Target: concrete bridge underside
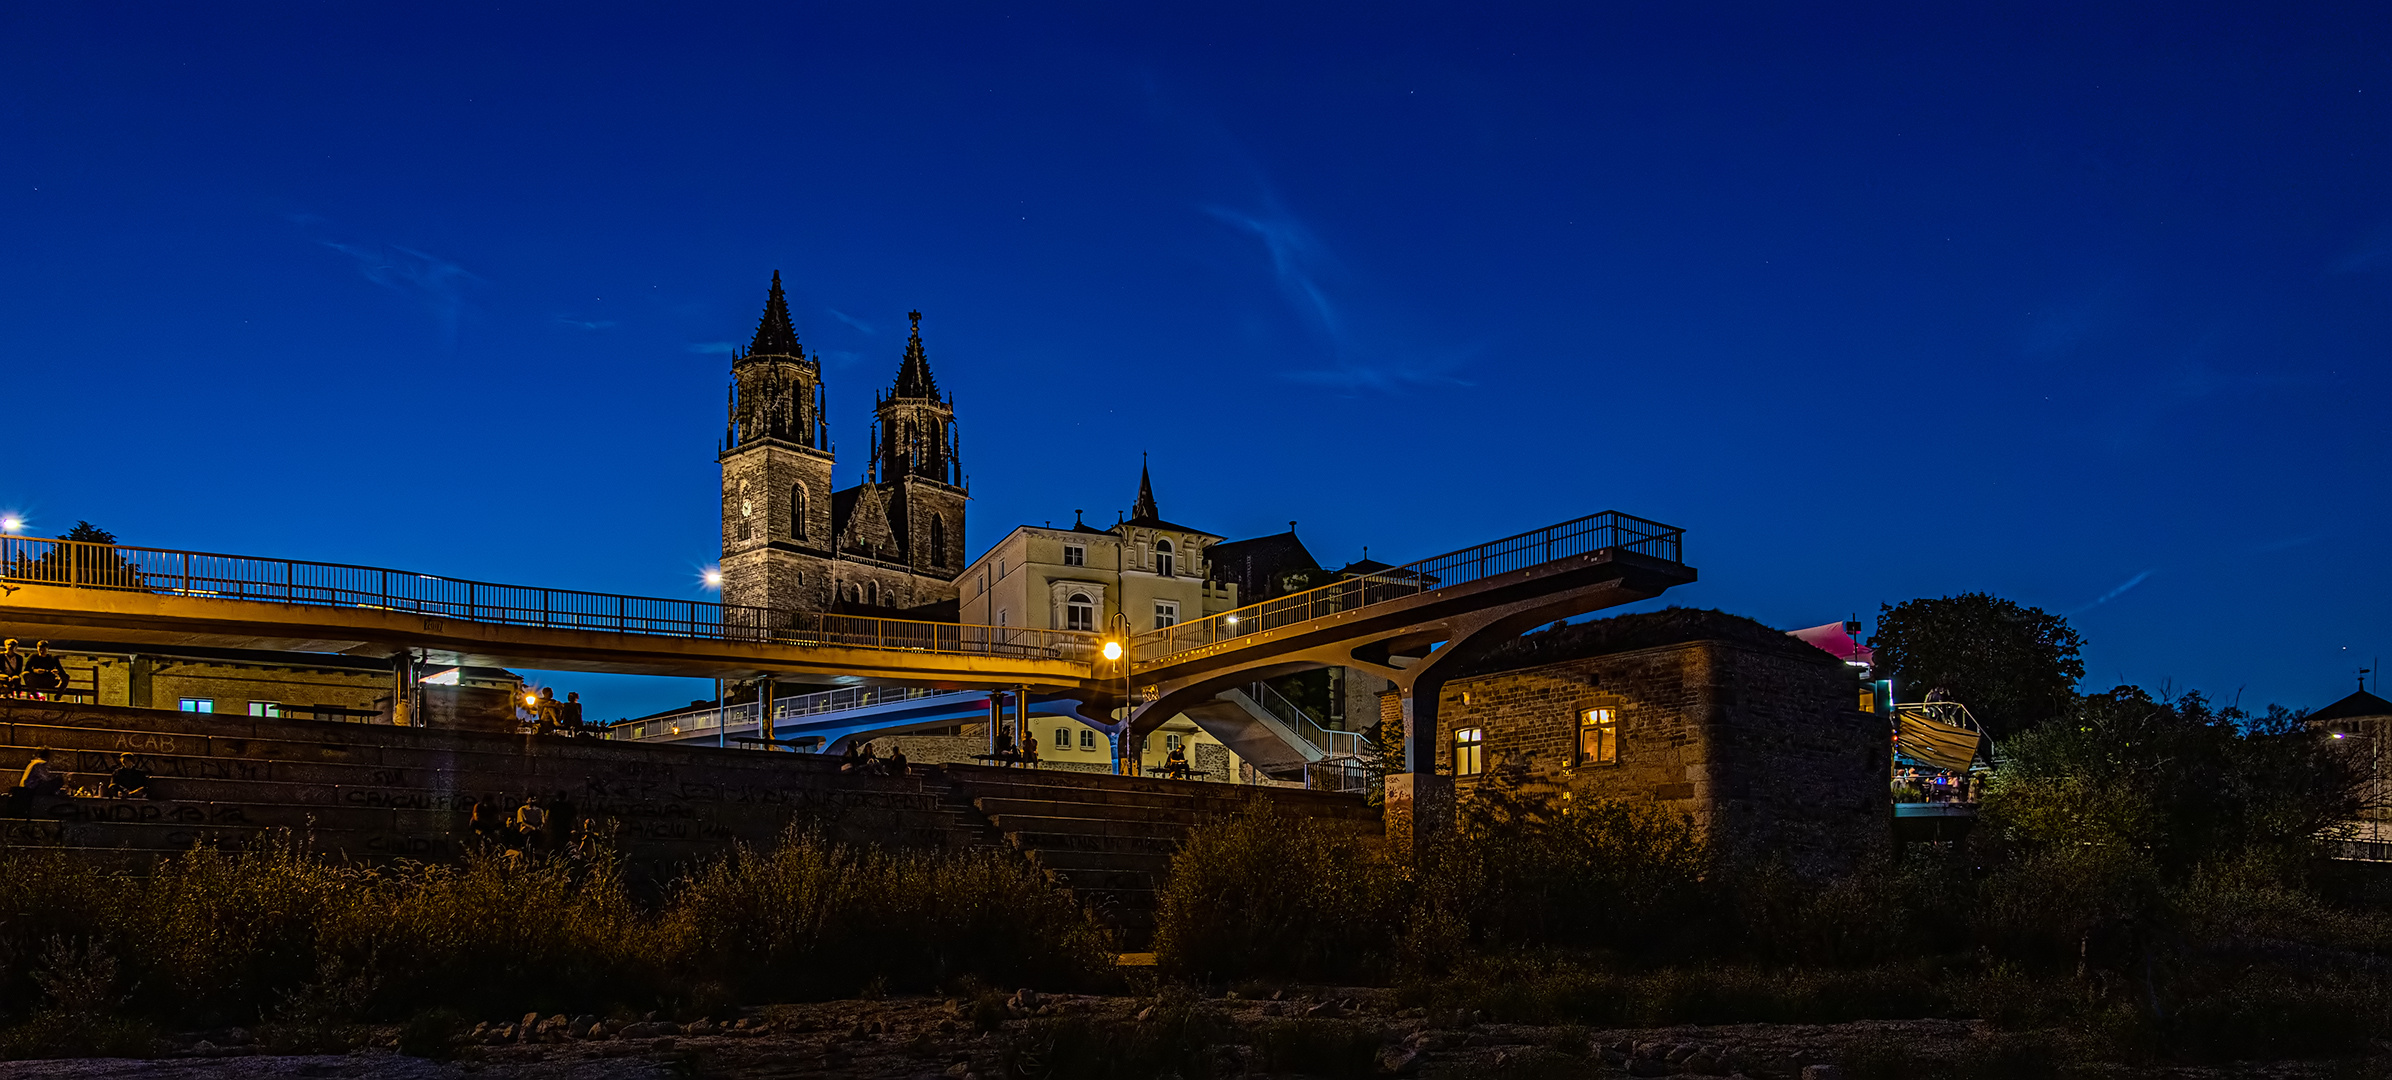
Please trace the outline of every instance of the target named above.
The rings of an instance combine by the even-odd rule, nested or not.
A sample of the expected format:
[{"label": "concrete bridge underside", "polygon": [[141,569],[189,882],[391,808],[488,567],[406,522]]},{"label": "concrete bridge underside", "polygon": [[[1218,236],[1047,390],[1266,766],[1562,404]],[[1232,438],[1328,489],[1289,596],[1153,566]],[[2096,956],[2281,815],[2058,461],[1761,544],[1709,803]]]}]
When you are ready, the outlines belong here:
[{"label": "concrete bridge underside", "polygon": [[25,639],[78,636],[97,630],[124,644],[280,650],[388,657],[412,650],[425,662],[439,665],[512,666],[629,674],[738,679],[764,674],[792,675],[829,683],[898,682],[947,687],[1030,687],[1042,691],[1081,690],[1089,678],[1089,662],[1041,656],[917,651],[824,644],[786,644],[489,623],[369,607],[325,606],[21,583],[0,596],[0,634]]}]

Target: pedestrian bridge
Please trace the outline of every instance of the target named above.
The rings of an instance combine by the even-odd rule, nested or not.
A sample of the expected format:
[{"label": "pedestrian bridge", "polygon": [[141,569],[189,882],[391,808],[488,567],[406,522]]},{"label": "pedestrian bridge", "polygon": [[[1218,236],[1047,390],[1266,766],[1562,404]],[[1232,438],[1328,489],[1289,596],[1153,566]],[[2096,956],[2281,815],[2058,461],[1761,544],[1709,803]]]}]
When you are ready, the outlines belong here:
[{"label": "pedestrian bridge", "polygon": [[[1094,634],[810,613],[482,582],[391,569],[20,537],[0,537],[0,633],[26,638],[102,636],[124,644],[288,650],[406,658],[426,665],[499,666],[729,679],[783,674],[836,684],[894,684],[944,689],[1005,688],[1072,698],[1083,716],[1122,735],[1141,734],[1171,716],[1263,679],[1318,667],[1347,666],[1383,674],[1405,692],[1433,685],[1450,659],[1560,618],[1655,596],[1696,576],[1681,560],[1682,529],[1609,511],[1136,636],[1122,649]],[[1136,704],[1127,718],[1116,712],[1126,697]]]}]

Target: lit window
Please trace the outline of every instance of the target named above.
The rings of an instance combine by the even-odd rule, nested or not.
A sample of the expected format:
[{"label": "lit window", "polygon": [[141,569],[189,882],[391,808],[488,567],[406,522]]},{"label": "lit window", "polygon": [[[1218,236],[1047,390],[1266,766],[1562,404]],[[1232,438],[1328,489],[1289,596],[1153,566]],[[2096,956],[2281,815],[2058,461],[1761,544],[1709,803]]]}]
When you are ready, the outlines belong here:
[{"label": "lit window", "polygon": [[1167,734],[1165,737],[1165,748],[1167,752],[1172,751],[1181,750],[1183,746],[1181,736],[1174,734]]},{"label": "lit window", "polygon": [[1063,564],[1067,566],[1085,566],[1085,547],[1080,545],[1066,545],[1063,549]]},{"label": "lit window", "polygon": [[248,706],[248,712],[250,716],[276,718],[282,716],[282,707],[280,703],[268,701],[251,701]]},{"label": "lit window", "polygon": [[1080,732],[1080,737],[1079,742],[1082,749],[1095,749],[1095,743],[1094,733],[1092,730],[1084,729]]},{"label": "lit window", "polygon": [[179,707],[180,711],[199,713],[214,713],[214,699],[196,698],[181,698]]},{"label": "lit window", "polygon": [[1168,540],[1158,541],[1154,558],[1157,576],[1174,577],[1174,558],[1172,546]]},{"label": "lit window", "polygon": [[1484,736],[1483,729],[1474,727],[1456,730],[1454,736],[1453,759],[1453,772],[1455,776],[1477,775],[1483,771],[1483,748]]},{"label": "lit window", "polygon": [[1610,707],[1584,709],[1579,716],[1578,762],[1583,765],[1614,764],[1618,759],[1618,727],[1615,709]]},{"label": "lit window", "polygon": [[1175,601],[1156,601],[1154,607],[1155,627],[1159,629],[1175,625],[1179,620],[1179,604]]},{"label": "lit window", "polygon": [[1066,605],[1066,630],[1093,631],[1095,609],[1092,601],[1086,594],[1074,593],[1069,596]]},{"label": "lit window", "polygon": [[1054,747],[1063,748],[1070,746],[1071,741],[1069,729],[1057,728],[1055,735]]}]

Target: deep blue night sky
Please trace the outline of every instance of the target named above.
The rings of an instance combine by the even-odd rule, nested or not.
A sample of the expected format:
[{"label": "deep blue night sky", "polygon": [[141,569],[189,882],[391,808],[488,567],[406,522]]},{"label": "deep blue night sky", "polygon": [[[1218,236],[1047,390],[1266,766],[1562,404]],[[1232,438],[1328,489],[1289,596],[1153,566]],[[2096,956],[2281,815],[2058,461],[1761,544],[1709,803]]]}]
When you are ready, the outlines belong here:
[{"label": "deep blue night sky", "polygon": [[[1294,520],[1322,560],[1407,559],[1612,507],[1684,526],[1703,582],[1669,598],[1802,627],[1911,597],[1984,589],[2067,615],[2088,637],[2089,688],[2124,681],[2317,707],[2392,644],[2385,496],[2392,270],[2392,18],[2380,7],[1882,9],[1424,6],[763,6],[0,5],[0,347],[8,439],[0,502],[49,535],[89,518],[134,544],[311,558],[509,581],[683,597],[714,553],[727,346],[750,335],[772,270],[785,274],[803,341],[825,357],[843,483],[861,475],[871,391],[893,377],[910,307],[961,414],[975,554],[1017,523],[1112,517],[1131,500],[1144,450],[1167,516],[1241,538]],[[690,695],[576,677],[610,718]]]}]

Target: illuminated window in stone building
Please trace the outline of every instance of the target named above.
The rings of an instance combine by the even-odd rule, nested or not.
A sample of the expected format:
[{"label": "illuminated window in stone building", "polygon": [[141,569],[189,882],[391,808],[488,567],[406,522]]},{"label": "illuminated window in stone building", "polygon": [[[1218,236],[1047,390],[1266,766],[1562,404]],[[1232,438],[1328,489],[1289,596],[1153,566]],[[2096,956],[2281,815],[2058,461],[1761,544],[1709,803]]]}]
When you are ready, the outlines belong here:
[{"label": "illuminated window in stone building", "polygon": [[1179,620],[1179,604],[1175,601],[1156,601],[1154,607],[1155,628],[1159,629],[1176,625]]},{"label": "illuminated window in stone building", "polygon": [[1093,631],[1095,605],[1085,593],[1072,593],[1066,602],[1066,630]]},{"label": "illuminated window in stone building", "polygon": [[199,713],[213,713],[215,704],[213,699],[197,698],[181,698],[179,707],[180,711]]},{"label": "illuminated window in stone building", "polygon": [[248,706],[248,714],[254,717],[262,717],[277,718],[282,715],[282,707],[280,703],[269,701],[251,701]]},{"label": "illuminated window in stone building", "polygon": [[1063,549],[1063,564],[1067,566],[1085,566],[1085,547],[1080,545],[1066,545]]},{"label": "illuminated window in stone building", "polygon": [[1456,776],[1479,775],[1483,770],[1483,751],[1484,733],[1482,728],[1473,727],[1456,730],[1454,735],[1453,758],[1453,772]]},{"label": "illuminated window in stone building", "polygon": [[1174,577],[1174,558],[1172,546],[1168,540],[1158,541],[1154,558],[1157,576]]},{"label": "illuminated window in stone building", "polygon": [[1582,710],[1579,717],[1579,738],[1578,747],[1579,765],[1615,764],[1618,759],[1618,727],[1615,708],[1597,707]]}]

